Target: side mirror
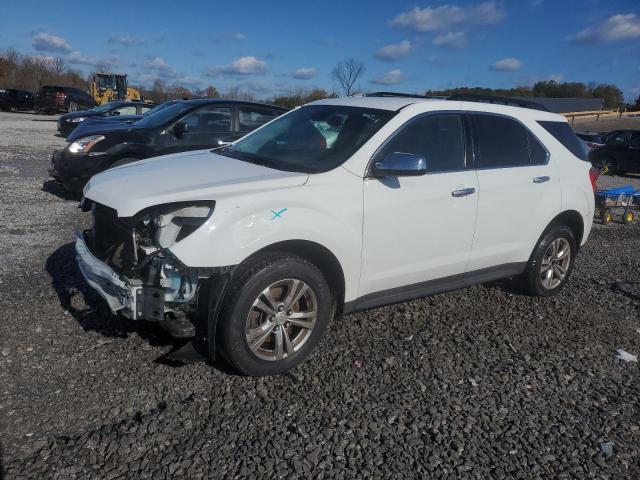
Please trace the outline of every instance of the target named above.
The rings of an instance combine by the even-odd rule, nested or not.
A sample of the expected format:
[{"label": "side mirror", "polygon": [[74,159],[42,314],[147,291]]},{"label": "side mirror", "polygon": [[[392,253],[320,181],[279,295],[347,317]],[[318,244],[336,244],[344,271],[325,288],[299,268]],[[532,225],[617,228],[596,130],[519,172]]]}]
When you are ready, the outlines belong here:
[{"label": "side mirror", "polygon": [[426,174],[427,163],[425,158],[419,155],[407,153],[394,152],[389,154],[380,162],[376,162],[373,167],[373,173],[375,177],[396,176],[420,176]]},{"label": "side mirror", "polygon": [[172,131],[174,135],[179,136],[188,133],[189,129],[189,125],[185,122],[179,122],[173,125]]}]

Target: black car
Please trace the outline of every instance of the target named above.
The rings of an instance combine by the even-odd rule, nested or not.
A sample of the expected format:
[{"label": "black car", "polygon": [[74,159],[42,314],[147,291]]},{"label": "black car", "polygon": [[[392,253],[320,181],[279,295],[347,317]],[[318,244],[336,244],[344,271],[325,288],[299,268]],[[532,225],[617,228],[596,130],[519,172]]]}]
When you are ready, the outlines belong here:
[{"label": "black car", "polygon": [[77,127],[83,122],[88,119],[96,118],[123,117],[121,120],[123,121],[140,119],[142,115],[152,109],[155,105],[138,102],[128,102],[123,101],[119,102],[110,102],[96,107],[89,110],[82,110],[68,113],[60,117],[58,121],[58,130],[62,136],[66,137]]},{"label": "black car", "polygon": [[151,157],[191,150],[213,148],[224,142],[231,142],[287,111],[277,106],[232,100],[216,99],[197,99],[177,102],[133,123],[113,123],[95,124],[92,129],[75,129],[68,137],[69,145],[63,150],[54,152],[50,172],[51,176],[71,190],[80,191],[91,176],[112,167]]},{"label": "black car", "polygon": [[[107,123],[132,123],[171,105],[179,101],[180,100],[169,100],[158,105],[148,104],[152,107],[140,114],[132,115],[118,115],[96,116],[89,117],[86,120],[79,123],[75,130],[78,132],[78,136],[85,135],[81,132],[89,131],[99,126],[103,126]],[[146,103],[141,105],[146,106]]]},{"label": "black car", "polygon": [[5,111],[18,110],[22,111],[29,110],[33,110],[35,101],[32,93],[25,90],[13,89],[7,89],[3,90],[0,90],[0,109]]},{"label": "black car", "polygon": [[640,173],[640,130],[617,130],[604,135],[604,145],[590,152],[589,158],[593,165],[600,168],[606,166],[609,173],[622,175],[626,173]]},{"label": "black car", "polygon": [[35,105],[36,112],[45,113],[63,113],[89,109],[95,107],[96,103],[88,93],[78,88],[73,87],[53,86],[42,86],[37,94]]}]

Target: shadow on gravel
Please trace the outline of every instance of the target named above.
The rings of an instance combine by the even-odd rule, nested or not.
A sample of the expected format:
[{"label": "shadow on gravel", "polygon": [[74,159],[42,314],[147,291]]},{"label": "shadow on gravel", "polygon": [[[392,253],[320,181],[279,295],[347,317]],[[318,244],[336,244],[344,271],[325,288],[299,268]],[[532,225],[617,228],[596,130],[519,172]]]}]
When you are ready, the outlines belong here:
[{"label": "shadow on gravel", "polygon": [[44,180],[42,187],[42,191],[56,196],[64,200],[68,200],[79,201],[81,198],[81,194],[68,190],[54,180]]},{"label": "shadow on gravel", "polygon": [[126,338],[135,332],[152,346],[171,346],[171,350],[157,358],[154,362],[173,367],[179,367],[204,361],[226,374],[235,374],[232,368],[221,358],[212,363],[206,356],[206,347],[200,345],[195,349],[189,340],[181,340],[172,338],[157,324],[153,322],[130,320],[119,315],[114,317],[104,301],[85,281],[77,266],[74,243],[69,243],[59,248],[48,257],[45,267],[51,278],[51,284],[57,294],[60,304],[80,325],[86,331],[94,331],[105,337],[112,338]]},{"label": "shadow on gravel", "polygon": [[122,317],[112,315],[108,307],[101,297],[87,285],[77,266],[75,255],[75,248],[72,242],[57,249],[47,260],[46,269],[51,277],[52,285],[58,296],[62,308],[75,318],[85,331],[94,331],[106,337],[119,338],[127,338],[129,334],[136,333],[149,342],[152,346],[164,346],[168,345],[177,346],[179,342],[173,339],[151,322],[141,321],[132,321]]}]

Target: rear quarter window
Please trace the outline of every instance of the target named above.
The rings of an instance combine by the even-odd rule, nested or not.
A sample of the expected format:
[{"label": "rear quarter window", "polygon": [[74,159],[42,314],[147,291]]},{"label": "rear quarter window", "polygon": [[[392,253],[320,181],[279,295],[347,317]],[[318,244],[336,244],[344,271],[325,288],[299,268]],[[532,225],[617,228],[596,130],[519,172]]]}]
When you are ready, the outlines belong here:
[{"label": "rear quarter window", "polygon": [[585,150],[580,143],[577,136],[571,127],[567,122],[545,121],[538,121],[538,123],[576,157],[584,161],[588,161],[587,154]]}]

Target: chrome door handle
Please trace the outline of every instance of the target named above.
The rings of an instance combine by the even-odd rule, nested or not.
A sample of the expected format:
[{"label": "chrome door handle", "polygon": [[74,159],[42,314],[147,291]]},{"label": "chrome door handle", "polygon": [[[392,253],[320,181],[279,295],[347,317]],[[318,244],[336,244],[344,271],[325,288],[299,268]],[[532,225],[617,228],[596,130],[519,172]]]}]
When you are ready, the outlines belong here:
[{"label": "chrome door handle", "polygon": [[463,197],[475,193],[475,188],[463,188],[465,189],[460,189],[452,191],[452,193],[451,193],[453,197]]},{"label": "chrome door handle", "polygon": [[533,180],[534,183],[544,183],[550,180],[550,177],[548,176],[541,176],[537,177],[534,177]]}]

